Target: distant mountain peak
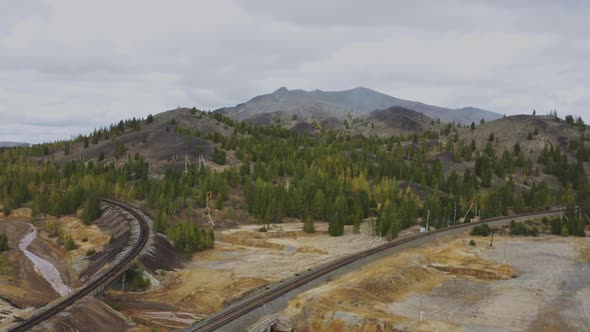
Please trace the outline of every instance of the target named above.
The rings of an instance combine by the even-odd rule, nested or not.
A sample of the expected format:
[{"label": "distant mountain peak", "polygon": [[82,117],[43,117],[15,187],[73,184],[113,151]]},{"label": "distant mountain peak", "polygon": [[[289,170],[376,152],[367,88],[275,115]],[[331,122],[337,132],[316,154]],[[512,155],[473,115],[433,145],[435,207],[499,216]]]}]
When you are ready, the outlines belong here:
[{"label": "distant mountain peak", "polygon": [[356,87],[350,90],[353,91],[366,91],[377,92],[377,91],[361,86],[357,86],[359,87]]},{"label": "distant mountain peak", "polygon": [[286,87],[282,86],[284,87],[281,87],[272,93],[273,94],[279,94],[284,93],[289,91]]}]

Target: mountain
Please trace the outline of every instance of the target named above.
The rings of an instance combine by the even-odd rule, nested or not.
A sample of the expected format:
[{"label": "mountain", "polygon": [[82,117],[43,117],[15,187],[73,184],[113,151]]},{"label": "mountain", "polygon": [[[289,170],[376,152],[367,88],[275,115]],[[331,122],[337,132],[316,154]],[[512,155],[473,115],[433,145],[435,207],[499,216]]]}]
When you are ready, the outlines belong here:
[{"label": "mountain", "polygon": [[397,98],[363,87],[342,91],[326,91],[316,90],[312,91],[292,90],[283,87],[272,93],[254,97],[247,102],[231,107],[222,108],[215,111],[240,121],[244,121],[258,115],[270,113],[281,118],[298,117],[309,122],[321,120],[327,117],[343,118],[347,113],[366,114],[372,111],[385,109],[396,106],[422,113],[434,119],[439,119],[444,122],[460,122],[464,123],[479,122],[482,118],[488,121],[503,117],[500,114],[472,107],[468,107],[457,109],[451,109]]},{"label": "mountain", "polygon": [[26,147],[30,145],[28,143],[18,142],[0,142],[0,148],[5,147]]},{"label": "mountain", "polygon": [[346,133],[351,135],[360,134],[367,136],[375,135],[381,137],[386,137],[404,135],[429,131],[439,132],[444,126],[433,119],[423,114],[398,106],[394,106],[385,109],[372,111],[364,115],[361,120],[352,120],[349,129],[345,129]]}]

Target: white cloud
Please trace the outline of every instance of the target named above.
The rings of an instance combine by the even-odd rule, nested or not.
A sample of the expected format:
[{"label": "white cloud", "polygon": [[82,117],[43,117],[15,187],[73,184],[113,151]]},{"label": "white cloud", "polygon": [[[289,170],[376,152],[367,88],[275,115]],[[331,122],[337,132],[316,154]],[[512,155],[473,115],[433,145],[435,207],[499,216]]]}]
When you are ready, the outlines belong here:
[{"label": "white cloud", "polygon": [[586,35],[590,28],[590,21],[586,19],[589,7],[583,1],[572,1],[566,6],[547,1],[514,2],[504,1],[420,1],[414,2],[345,0],[341,1],[224,0],[216,1],[117,1],[83,2],[71,0],[42,1],[24,0],[2,5],[0,12],[0,140],[16,140],[34,142],[64,138],[132,116],[142,116],[183,105],[211,109],[235,104],[280,87],[333,90],[364,86],[398,97],[451,107],[471,105],[509,114],[556,108],[562,113],[580,114],[590,121],[590,43]]}]

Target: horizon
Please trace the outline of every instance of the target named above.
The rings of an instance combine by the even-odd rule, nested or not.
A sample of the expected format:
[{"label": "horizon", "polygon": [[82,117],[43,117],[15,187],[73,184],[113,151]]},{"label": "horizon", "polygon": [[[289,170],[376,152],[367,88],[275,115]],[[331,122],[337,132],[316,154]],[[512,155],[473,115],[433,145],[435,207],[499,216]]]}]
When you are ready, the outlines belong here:
[{"label": "horizon", "polygon": [[[359,88],[366,89],[392,97],[399,99],[417,102],[429,105],[448,108],[452,110],[457,110],[467,108],[475,108],[483,111],[492,112],[503,116],[524,115],[532,115],[532,110],[530,114],[523,113],[507,114],[503,113],[499,113],[492,110],[485,109],[472,105],[468,105],[457,107],[447,107],[444,105],[434,105],[427,102],[414,100],[409,100],[402,97],[392,96],[377,90],[372,89],[365,86],[359,86],[343,90],[325,90],[319,89],[307,90],[295,88],[296,89],[291,89],[286,86],[282,86],[268,93],[263,93],[252,97],[245,101],[237,104],[208,109],[199,108],[198,106],[178,105],[173,108],[168,108],[157,112],[117,119],[115,120],[90,129],[86,132],[81,132],[73,134],[68,137],[59,138],[51,140],[35,140],[25,141],[5,140],[0,138],[0,143],[11,143],[35,145],[39,144],[52,143],[76,139],[80,136],[88,135],[96,129],[107,128],[111,125],[113,125],[122,120],[126,120],[134,118],[141,119],[141,118],[145,119],[149,114],[156,115],[161,113],[183,109],[188,109],[195,108],[207,112],[213,112],[225,107],[234,107],[238,105],[249,101],[259,96],[271,94],[279,90],[284,88],[288,91],[303,91],[308,93],[316,91],[325,92],[340,92],[351,91]],[[547,114],[535,111],[537,116],[548,116],[551,110],[547,110]],[[469,123],[463,123],[459,122],[459,124],[464,124],[469,125]],[[557,114],[562,117],[566,115]],[[423,113],[418,111],[414,111],[418,113]],[[576,118],[578,115],[574,115]]]},{"label": "horizon", "polygon": [[566,6],[547,2],[468,2],[438,3],[416,2],[402,6],[394,2],[380,1],[368,7],[363,1],[304,2],[227,0],[197,3],[186,1],[165,4],[136,1],[121,3],[112,1],[84,4],[68,0],[54,1],[28,0],[5,5],[0,15],[0,99],[0,141],[35,143],[67,139],[127,118],[143,117],[184,105],[210,110],[237,105],[259,95],[270,93],[283,85],[305,90],[339,91],[361,86],[398,98],[449,108],[474,107],[506,115],[539,113],[543,115],[556,108],[561,117],[570,114],[590,121],[590,78],[583,74],[589,71],[590,45],[583,34],[590,29],[590,23],[583,18],[590,5],[583,2],[570,3]]}]

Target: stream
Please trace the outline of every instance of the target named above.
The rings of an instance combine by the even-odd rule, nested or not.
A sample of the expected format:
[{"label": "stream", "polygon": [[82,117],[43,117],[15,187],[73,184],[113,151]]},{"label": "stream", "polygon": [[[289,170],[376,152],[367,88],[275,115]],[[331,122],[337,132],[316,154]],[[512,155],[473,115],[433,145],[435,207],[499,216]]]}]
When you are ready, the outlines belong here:
[{"label": "stream", "polygon": [[21,251],[29,258],[34,265],[36,272],[40,274],[52,287],[54,290],[62,296],[68,295],[73,290],[65,284],[62,280],[58,270],[49,262],[36,255],[27,249],[28,247],[37,236],[37,230],[35,227],[31,227],[32,231],[29,231],[21,240],[18,246]]}]

